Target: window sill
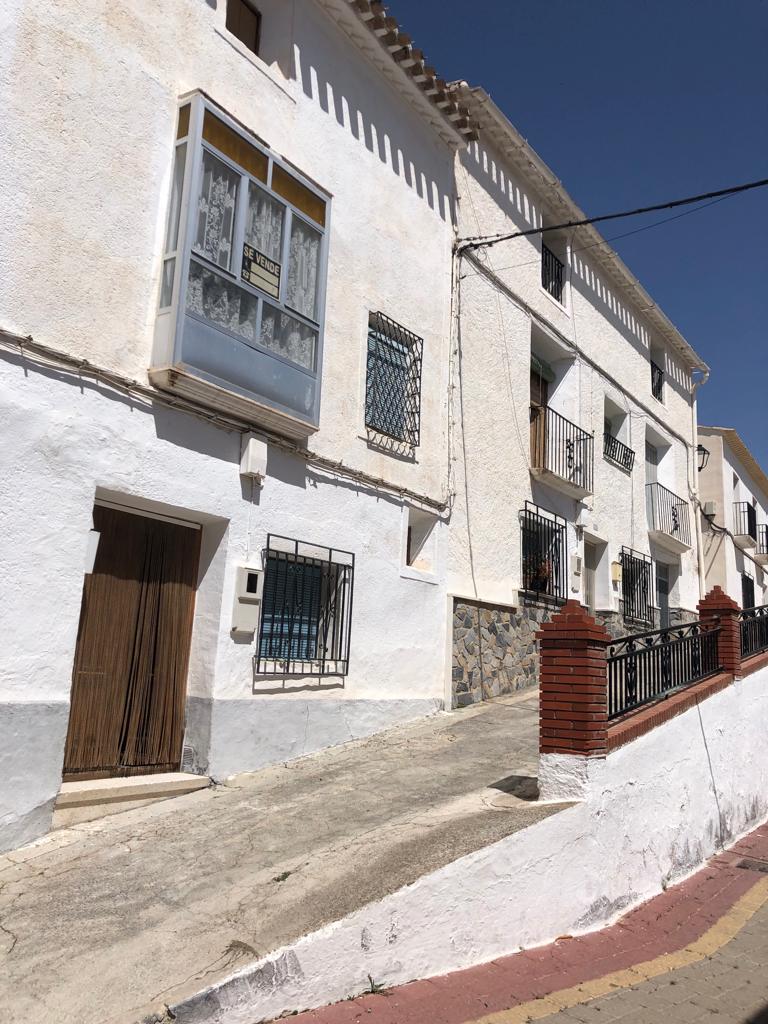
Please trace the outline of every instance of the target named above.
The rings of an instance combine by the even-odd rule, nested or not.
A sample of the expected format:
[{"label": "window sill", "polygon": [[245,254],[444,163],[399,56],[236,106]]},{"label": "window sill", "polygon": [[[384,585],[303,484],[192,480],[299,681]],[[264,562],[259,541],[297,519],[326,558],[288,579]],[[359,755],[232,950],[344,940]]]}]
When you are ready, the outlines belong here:
[{"label": "window sill", "polygon": [[292,87],[272,70],[265,62],[250,50],[237,38],[225,30],[215,27],[214,32],[227,43],[238,53],[247,60],[295,104],[297,100]]},{"label": "window sill", "polygon": [[570,319],[571,317],[570,309],[564,304],[555,299],[542,285],[539,285],[539,290],[542,295],[546,296],[547,300],[563,314]]},{"label": "window sill", "polygon": [[403,566],[400,570],[400,578],[407,579],[433,585],[438,585],[438,580],[436,574],[430,571],[421,570],[411,566]]}]

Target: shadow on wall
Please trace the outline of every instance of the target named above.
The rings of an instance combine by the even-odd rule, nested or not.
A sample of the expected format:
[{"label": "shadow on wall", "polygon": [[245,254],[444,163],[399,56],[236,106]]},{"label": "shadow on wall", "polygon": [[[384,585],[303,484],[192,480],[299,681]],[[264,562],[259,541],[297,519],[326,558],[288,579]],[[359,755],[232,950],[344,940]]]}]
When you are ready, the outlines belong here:
[{"label": "shadow on wall", "polygon": [[[406,100],[401,100],[402,111],[393,103],[394,91],[379,75],[368,68],[363,58],[351,58],[355,51],[351,47],[344,61],[332,62],[333,44],[321,54],[316,44],[318,37],[327,38],[318,24],[304,26],[304,18],[296,31],[306,28],[307,47],[298,35],[294,48],[297,83],[307,98],[315,103],[398,176],[445,221],[455,222],[455,214],[452,152],[409,108]],[[361,89],[361,82],[370,84],[370,89]]]}]

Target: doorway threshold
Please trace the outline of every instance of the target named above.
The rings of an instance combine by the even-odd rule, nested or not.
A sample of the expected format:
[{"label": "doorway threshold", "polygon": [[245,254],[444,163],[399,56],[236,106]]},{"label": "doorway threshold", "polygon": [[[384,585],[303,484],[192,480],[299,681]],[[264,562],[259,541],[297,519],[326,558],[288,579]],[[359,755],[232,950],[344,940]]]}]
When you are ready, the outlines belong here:
[{"label": "doorway threshold", "polygon": [[64,782],[56,800],[53,818],[53,828],[58,829],[144,806],[157,801],[184,795],[211,786],[211,780],[206,776],[180,772],[165,773]]}]

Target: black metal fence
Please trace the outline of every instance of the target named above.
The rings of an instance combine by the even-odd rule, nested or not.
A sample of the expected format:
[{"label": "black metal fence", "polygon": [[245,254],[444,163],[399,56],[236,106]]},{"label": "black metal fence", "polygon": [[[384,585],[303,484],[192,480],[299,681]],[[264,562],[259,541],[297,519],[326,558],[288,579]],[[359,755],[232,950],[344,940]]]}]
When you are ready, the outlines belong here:
[{"label": "black metal fence", "polygon": [[757,547],[757,555],[768,555],[768,524],[761,524],[758,526]]},{"label": "black metal fence", "polygon": [[691,543],[690,520],[688,503],[659,483],[655,482],[646,485],[648,517],[650,529],[662,532],[690,547]]},{"label": "black metal fence", "polygon": [[741,654],[743,658],[768,650],[768,606],[744,608],[739,614],[741,639]]},{"label": "black metal fence", "polygon": [[564,264],[547,246],[542,244],[542,286],[555,299],[562,304],[564,285]]},{"label": "black metal fence", "polygon": [[531,457],[534,468],[547,470],[589,494],[593,491],[594,437],[547,406],[532,405],[530,409],[531,427]]},{"label": "black metal fence", "polygon": [[753,541],[757,542],[757,515],[755,507],[751,503],[744,501],[733,503],[734,524],[733,533],[737,536],[744,536],[752,538]]},{"label": "black metal fence", "polygon": [[608,698],[608,719],[614,719],[628,712],[713,675],[721,669],[718,653],[718,629],[703,630],[699,622],[676,627],[624,637],[609,644],[607,652]]},{"label": "black metal fence", "polygon": [[651,387],[653,397],[660,401],[663,401],[664,375],[664,370],[651,360],[650,362],[651,374]]},{"label": "black metal fence", "polygon": [[604,456],[624,469],[631,472],[633,468],[635,456],[635,452],[625,445],[617,438],[606,431],[604,438],[603,452]]},{"label": "black metal fence", "polygon": [[264,555],[265,576],[255,670],[257,674],[293,676],[298,675],[345,676],[348,670],[354,574],[354,554],[269,534]]},{"label": "black metal fence", "polygon": [[652,625],[654,608],[652,602],[653,587],[652,582],[652,561],[649,556],[626,547],[622,547],[620,555],[622,570],[622,596],[624,617],[648,625]]},{"label": "black metal fence", "polygon": [[524,509],[520,513],[521,532],[522,584],[523,590],[541,597],[564,600],[567,592],[567,551],[566,524],[563,518],[526,500]]}]

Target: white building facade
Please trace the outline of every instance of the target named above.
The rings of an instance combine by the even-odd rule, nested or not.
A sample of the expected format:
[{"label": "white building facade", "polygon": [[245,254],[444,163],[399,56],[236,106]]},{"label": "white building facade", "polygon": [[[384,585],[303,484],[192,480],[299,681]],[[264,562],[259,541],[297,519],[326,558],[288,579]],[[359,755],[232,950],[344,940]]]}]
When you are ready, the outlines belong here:
[{"label": "white building facade", "polygon": [[[461,370],[453,384],[457,480],[450,534],[449,591],[454,596],[452,681],[454,704],[470,703],[532,682],[537,672],[535,630],[564,598],[580,599],[614,635],[653,629],[694,619],[703,584],[693,507],[696,485],[696,387],[708,372],[699,358],[593,227],[536,231],[585,219],[555,177],[483,91],[457,83],[457,94],[468,107],[481,137],[462,153],[458,177],[460,242],[458,360]],[[471,241],[492,238],[491,246]]]},{"label": "white building facade", "polygon": [[4,667],[0,684],[0,844],[14,846],[47,830],[61,781],[184,769],[219,777],[297,756],[438,710],[445,700],[445,575],[448,504],[448,374],[455,203],[454,154],[470,134],[451,101],[440,108],[396,63],[371,26],[344,0],[278,2],[184,0],[162,10],[149,2],[87,12],[77,3],[5,6],[2,77],[5,106],[0,397],[4,425],[2,546]]},{"label": "white building facade", "polygon": [[707,589],[718,586],[743,608],[764,606],[768,600],[768,581],[764,568],[768,563],[768,478],[736,430],[732,428],[700,426],[698,431],[699,441],[707,453],[707,461],[700,474],[701,522]]},{"label": "white building facade", "polygon": [[704,583],[695,502],[696,383],[705,366],[593,229],[519,236],[487,248],[466,246],[469,237],[525,232],[579,218],[580,210],[482,91],[443,82],[380,5],[362,0],[180,0],[162,12],[149,2],[85,14],[74,1],[33,8],[15,0],[6,11],[0,73],[8,113],[3,126],[3,294],[0,309],[0,408],[9,439],[1,455],[4,672],[0,678],[0,848],[22,844],[47,830],[62,781],[185,770],[217,778],[275,763],[429,714],[536,683],[536,626],[567,598],[579,598],[616,634],[691,619]]}]

